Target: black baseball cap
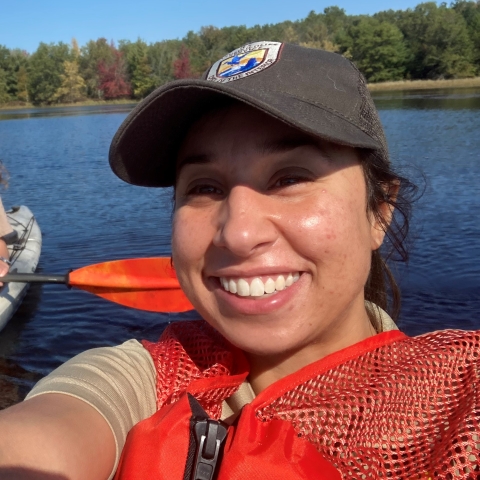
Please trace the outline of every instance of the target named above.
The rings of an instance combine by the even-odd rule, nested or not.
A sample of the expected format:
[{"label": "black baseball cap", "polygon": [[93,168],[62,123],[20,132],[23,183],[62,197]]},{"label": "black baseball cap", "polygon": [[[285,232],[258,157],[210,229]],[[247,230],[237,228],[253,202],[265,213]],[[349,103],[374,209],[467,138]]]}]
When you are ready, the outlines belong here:
[{"label": "black baseball cap", "polygon": [[171,82],[155,90],[135,107],[120,126],[112,141],[109,154],[110,167],[118,177],[130,184],[153,187],[164,187],[173,185],[175,181],[175,164],[177,151],[187,131],[194,121],[227,97],[237,100],[258,109],[287,124],[315,137],[343,145],[370,150],[383,161],[388,162],[388,152],[384,133],[376,110],[362,75],[352,62],[338,54],[284,43],[263,41],[247,44],[235,50],[213,64],[200,79],[184,79]]}]

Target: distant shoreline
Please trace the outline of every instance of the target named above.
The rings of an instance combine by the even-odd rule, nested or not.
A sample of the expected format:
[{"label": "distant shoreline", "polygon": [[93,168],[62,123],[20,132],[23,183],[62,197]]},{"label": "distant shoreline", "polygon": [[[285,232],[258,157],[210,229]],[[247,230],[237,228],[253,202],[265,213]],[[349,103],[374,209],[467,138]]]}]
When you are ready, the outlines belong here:
[{"label": "distant shoreline", "polygon": [[[408,80],[391,82],[371,83],[367,85],[370,92],[417,90],[446,89],[469,88],[480,88],[480,77],[473,77],[475,78],[439,80]],[[18,102],[0,105],[0,110],[13,110],[33,108],[56,108],[88,106],[103,105],[111,105],[134,104],[139,102],[131,99],[122,99],[120,100],[87,100],[82,102],[48,105],[35,106],[29,103]]]},{"label": "distant shoreline", "polygon": [[380,91],[392,91],[415,90],[444,89],[457,88],[471,88],[480,87],[480,77],[474,77],[474,78],[435,80],[409,80],[390,82],[372,83],[368,85],[369,90],[373,92]]},{"label": "distant shoreline", "polygon": [[122,99],[118,100],[88,100],[80,102],[72,103],[62,103],[50,105],[34,105],[30,103],[24,102],[12,102],[8,104],[0,105],[0,110],[17,110],[21,109],[44,108],[58,108],[73,107],[90,106],[113,105],[134,104],[138,103],[138,100],[128,99]]}]

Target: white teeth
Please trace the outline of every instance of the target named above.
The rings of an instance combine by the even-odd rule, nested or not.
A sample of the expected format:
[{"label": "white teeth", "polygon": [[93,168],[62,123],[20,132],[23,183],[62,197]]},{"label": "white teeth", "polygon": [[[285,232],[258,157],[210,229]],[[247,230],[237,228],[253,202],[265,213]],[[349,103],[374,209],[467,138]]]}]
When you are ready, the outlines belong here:
[{"label": "white teeth", "polygon": [[275,283],[276,290],[279,291],[285,289],[285,279],[283,275],[279,275]]},{"label": "white teeth", "polygon": [[236,292],[237,294],[237,285],[235,281],[234,280],[230,280],[228,283],[226,280],[226,282],[228,285],[228,290],[226,289],[228,291],[235,294]]},{"label": "white teeth", "polygon": [[275,281],[271,278],[269,278],[263,283],[262,279],[258,277],[252,279],[250,284],[243,278],[236,280],[223,277],[220,278],[220,282],[225,291],[244,297],[249,296],[256,297],[260,297],[266,294],[270,294],[276,291],[280,291],[290,286],[298,280],[300,276],[299,272],[289,273],[286,277],[283,275],[278,275]]},{"label": "white teeth", "polygon": [[237,291],[238,295],[243,296],[249,296],[250,294],[250,289],[249,285],[246,280],[242,279],[239,279],[237,285]]},{"label": "white teeth", "polygon": [[274,292],[275,290],[275,283],[272,278],[268,278],[264,285],[264,289],[265,293],[269,294]]},{"label": "white teeth", "polygon": [[264,285],[260,278],[254,278],[251,283],[250,286],[250,295],[253,296],[262,296],[264,293]]}]

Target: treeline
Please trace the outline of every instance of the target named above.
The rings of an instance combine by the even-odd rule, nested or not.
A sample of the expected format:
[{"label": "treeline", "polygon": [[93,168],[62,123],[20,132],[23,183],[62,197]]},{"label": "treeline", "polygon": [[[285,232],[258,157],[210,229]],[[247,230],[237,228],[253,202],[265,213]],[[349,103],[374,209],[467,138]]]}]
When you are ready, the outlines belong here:
[{"label": "treeline", "polygon": [[41,43],[32,55],[17,49],[12,50],[0,45],[0,105],[27,102],[37,105],[80,102],[89,99],[102,99],[106,100],[124,98],[141,99],[157,87],[173,79],[198,77],[215,61],[237,47],[249,42],[262,40],[283,41],[338,52],[352,59],[370,82],[417,79],[465,78],[480,75],[480,1],[459,0],[449,6],[433,2],[421,3],[416,8],[403,11],[388,10],[372,15],[351,16],[336,6],[326,8],[323,13],[311,12],[305,19],[253,27],[237,26],[218,28],[212,26],[204,27],[197,33],[190,31],[182,40],[169,40],[148,44],[139,39],[135,42],[121,40],[117,45],[102,38],[90,41],[80,48],[74,39],[70,45],[64,43],[52,44]]}]

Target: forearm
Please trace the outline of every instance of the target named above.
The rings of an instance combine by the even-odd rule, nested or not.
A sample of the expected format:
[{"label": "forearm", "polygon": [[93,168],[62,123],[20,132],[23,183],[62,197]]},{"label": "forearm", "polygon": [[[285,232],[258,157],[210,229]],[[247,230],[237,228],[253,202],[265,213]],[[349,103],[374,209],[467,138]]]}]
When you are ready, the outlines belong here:
[{"label": "forearm", "polygon": [[44,394],[0,412],[0,479],[5,480],[18,480],[24,478],[30,480],[106,480],[110,474],[115,461],[115,442],[111,429],[105,420],[93,407],[78,399],[62,394]]}]

